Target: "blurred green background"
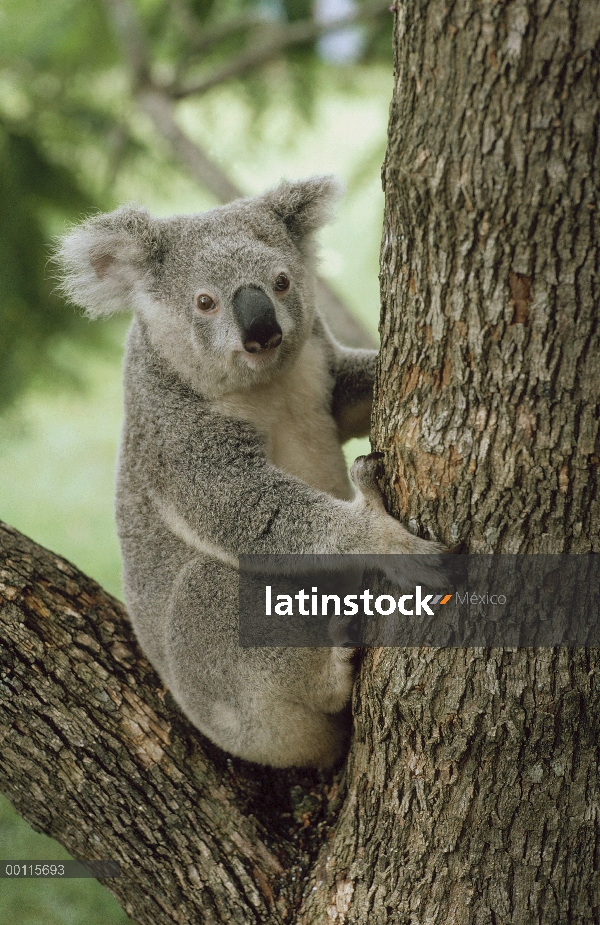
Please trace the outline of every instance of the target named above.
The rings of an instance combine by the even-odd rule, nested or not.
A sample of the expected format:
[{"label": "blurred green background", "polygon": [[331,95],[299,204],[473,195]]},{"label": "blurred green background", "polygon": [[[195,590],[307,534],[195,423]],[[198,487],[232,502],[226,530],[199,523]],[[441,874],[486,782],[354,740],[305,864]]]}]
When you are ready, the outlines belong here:
[{"label": "blurred green background", "polygon": [[[335,220],[321,235],[321,274],[375,338],[379,313],[378,260],[383,202],[379,173],[385,150],[388,107],[392,89],[391,17],[384,4],[337,0],[264,2],[185,0],[54,0],[50,5],[28,0],[2,0],[0,7],[0,518],[44,545],[64,555],[117,596],[121,596],[120,562],[112,511],[113,475],[121,417],[121,356],[128,320],[124,315],[93,324],[59,298],[49,260],[55,236],[87,214],[135,200],[157,215],[204,210],[218,204],[233,187],[254,195],[281,179],[331,172],[340,176],[348,188]],[[0,921],[23,925],[108,925],[129,920],[106,890],[96,881],[14,882],[0,879]],[[53,841],[32,831],[0,796],[0,858],[62,858],[68,855]],[[368,450],[368,441],[351,441],[348,459]]]}]

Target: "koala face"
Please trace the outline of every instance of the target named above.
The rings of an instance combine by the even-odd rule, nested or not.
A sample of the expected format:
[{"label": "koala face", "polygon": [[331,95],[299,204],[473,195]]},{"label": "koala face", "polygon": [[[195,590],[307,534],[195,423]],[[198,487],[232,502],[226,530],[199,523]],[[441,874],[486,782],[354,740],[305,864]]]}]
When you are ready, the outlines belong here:
[{"label": "koala face", "polygon": [[258,198],[242,200],[206,213],[153,220],[146,211],[129,207],[90,220],[63,239],[57,257],[62,269],[66,294],[94,316],[130,306],[147,328],[153,346],[193,388],[210,398],[266,382],[297,356],[310,333],[314,316],[314,231],[325,222],[339,187],[332,178],[314,178],[296,184],[285,183]]},{"label": "koala face", "polygon": [[303,251],[293,242],[280,219],[264,210],[240,203],[202,215],[183,217],[156,223],[163,246],[161,262],[152,268],[152,289],[142,293],[135,307],[146,322],[153,344],[185,378],[203,393],[211,396],[265,381],[297,354],[310,332],[314,311],[312,255]]}]

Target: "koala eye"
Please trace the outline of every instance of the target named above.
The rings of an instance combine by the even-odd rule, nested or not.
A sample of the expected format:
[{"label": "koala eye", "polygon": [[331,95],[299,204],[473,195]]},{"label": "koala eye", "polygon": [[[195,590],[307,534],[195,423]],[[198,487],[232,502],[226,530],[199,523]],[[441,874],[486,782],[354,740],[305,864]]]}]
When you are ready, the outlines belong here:
[{"label": "koala eye", "polygon": [[290,285],[290,281],[288,277],[285,273],[280,273],[277,277],[275,281],[274,286],[275,291],[280,292],[284,292],[288,290]]},{"label": "koala eye", "polygon": [[195,301],[196,308],[200,311],[205,312],[210,312],[215,308],[216,304],[213,298],[209,295],[205,293],[202,293],[196,296]]}]

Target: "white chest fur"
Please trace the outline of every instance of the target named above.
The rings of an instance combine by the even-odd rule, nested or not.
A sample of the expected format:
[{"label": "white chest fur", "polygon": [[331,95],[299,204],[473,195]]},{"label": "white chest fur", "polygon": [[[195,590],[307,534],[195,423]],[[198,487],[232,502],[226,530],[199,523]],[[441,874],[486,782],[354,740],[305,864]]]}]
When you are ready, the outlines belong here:
[{"label": "white chest fur", "polygon": [[218,400],[217,407],[223,414],[251,423],[266,439],[268,457],[275,466],[317,488],[341,499],[351,499],[354,495],[340,443],[336,424],[327,405],[327,367],[323,349],[318,342],[309,340],[292,368],[272,382],[249,391],[232,394]]}]

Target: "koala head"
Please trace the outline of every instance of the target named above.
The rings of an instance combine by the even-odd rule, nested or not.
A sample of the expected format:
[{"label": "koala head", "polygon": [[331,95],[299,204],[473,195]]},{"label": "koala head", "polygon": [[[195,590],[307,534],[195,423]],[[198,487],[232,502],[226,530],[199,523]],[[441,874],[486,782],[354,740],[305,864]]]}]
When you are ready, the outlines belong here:
[{"label": "koala head", "polygon": [[298,354],[311,331],[314,315],[314,232],[327,221],[332,203],[339,193],[339,185],[332,177],[315,177],[301,182],[285,183],[259,197],[243,200],[203,213],[154,220],[146,210],[125,206],[110,214],[95,216],[63,238],[57,253],[65,294],[94,317],[131,307],[148,331],[153,346],[191,386],[208,398],[267,382]]}]

